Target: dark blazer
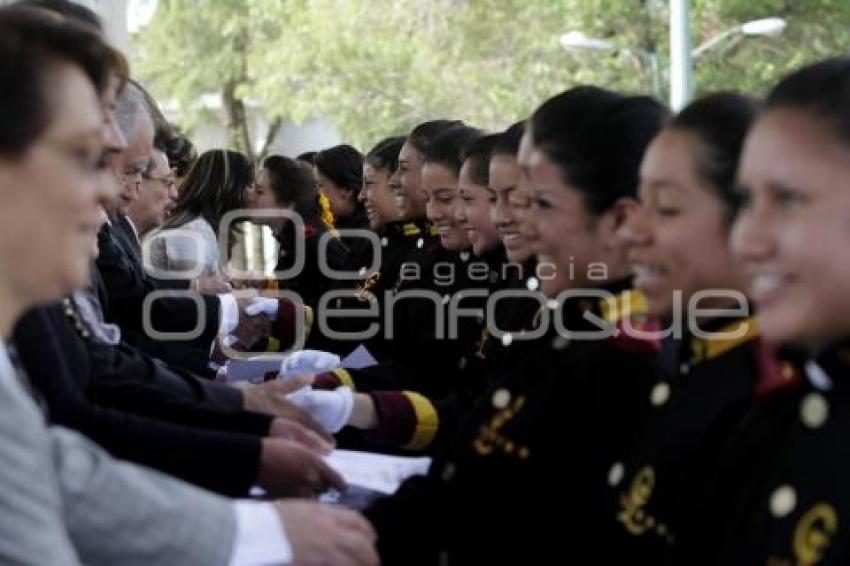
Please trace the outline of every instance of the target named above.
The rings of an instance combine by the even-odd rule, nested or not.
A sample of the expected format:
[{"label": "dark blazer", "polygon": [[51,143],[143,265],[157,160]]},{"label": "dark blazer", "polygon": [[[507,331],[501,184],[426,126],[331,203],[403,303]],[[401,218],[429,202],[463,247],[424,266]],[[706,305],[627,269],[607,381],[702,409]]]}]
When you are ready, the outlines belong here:
[{"label": "dark blazer", "polygon": [[29,374],[34,388],[45,403],[51,422],[80,431],[118,457],[156,468],[206,488],[231,496],[245,496],[256,479],[263,434],[267,433],[272,418],[241,411],[241,397],[238,392],[222,385],[173,372],[164,365],[126,346],[107,346],[83,337],[85,326],[62,310],[68,307],[59,304],[32,310],[25,315],[15,329],[14,338],[20,360]]},{"label": "dark blazer", "polygon": [[200,304],[188,297],[161,297],[151,304],[151,323],[154,329],[161,332],[188,332],[198,324],[199,306],[205,318],[200,336],[190,341],[154,340],[145,333],[143,323],[143,307],[145,298],[153,291],[170,289],[158,283],[144,271],[135,235],[129,232],[130,228],[119,219],[114,225],[105,224],[98,235],[99,253],[96,265],[107,293],[107,301],[103,306],[106,320],[120,326],[125,340],[149,354],[174,364],[199,372],[205,371],[211,346],[218,330],[220,302],[217,296],[199,294]]}]

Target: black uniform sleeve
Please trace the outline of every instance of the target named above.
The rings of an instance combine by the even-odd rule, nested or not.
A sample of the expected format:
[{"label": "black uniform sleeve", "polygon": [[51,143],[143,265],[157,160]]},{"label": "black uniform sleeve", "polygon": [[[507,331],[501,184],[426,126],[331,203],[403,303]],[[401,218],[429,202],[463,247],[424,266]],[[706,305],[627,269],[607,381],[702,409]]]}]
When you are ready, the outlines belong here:
[{"label": "black uniform sleeve", "polygon": [[364,513],[377,533],[377,547],[382,563],[386,566],[400,565],[419,566],[439,564],[439,548],[435,543],[442,539],[433,532],[439,529],[441,522],[440,490],[437,481],[429,475],[412,477],[405,481],[395,494],[375,501]]}]

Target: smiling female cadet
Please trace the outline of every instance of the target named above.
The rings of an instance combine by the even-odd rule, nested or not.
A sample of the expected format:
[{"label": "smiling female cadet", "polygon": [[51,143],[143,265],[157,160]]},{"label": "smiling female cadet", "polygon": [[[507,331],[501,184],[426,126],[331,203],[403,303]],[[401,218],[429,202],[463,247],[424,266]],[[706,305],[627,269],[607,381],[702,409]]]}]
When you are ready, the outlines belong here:
[{"label": "smiling female cadet", "polygon": [[850,453],[847,441],[850,430],[850,367],[847,346],[850,335],[850,301],[844,291],[850,287],[850,94],[850,59],[832,59],[806,67],[784,78],[769,94],[763,111],[748,134],[741,160],[739,183],[745,203],[732,230],[732,248],[747,276],[750,295],[758,307],[758,322],[763,340],[787,349],[785,359],[793,365],[782,368],[780,375],[800,374],[800,385],[759,397],[731,441],[716,473],[705,489],[700,508],[683,539],[679,562],[690,564],[847,564],[850,560]]},{"label": "smiling female cadet", "polygon": [[[756,109],[750,98],[723,92],[693,102],[672,119],[648,148],[641,167],[640,205],[622,230],[630,245],[629,258],[636,274],[635,285],[647,297],[649,314],[663,320],[663,327],[683,326],[684,338],[671,339],[676,361],[659,378],[644,402],[650,409],[649,419],[632,448],[611,463],[607,478],[611,487],[602,526],[607,563],[631,560],[660,565],[666,561],[676,537],[681,514],[689,512],[682,492],[702,483],[700,474],[716,460],[719,444],[746,409],[755,389],[757,330],[743,294],[744,283],[727,243],[739,197],[733,186],[742,144]],[[739,314],[673,320],[677,303],[687,310],[744,308]],[[712,293],[697,302],[700,293]]]}]

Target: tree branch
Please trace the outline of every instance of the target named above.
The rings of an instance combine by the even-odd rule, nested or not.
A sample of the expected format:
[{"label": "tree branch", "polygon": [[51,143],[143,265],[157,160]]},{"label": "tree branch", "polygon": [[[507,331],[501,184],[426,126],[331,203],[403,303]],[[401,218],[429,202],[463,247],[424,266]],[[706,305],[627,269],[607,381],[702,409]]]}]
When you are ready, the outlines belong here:
[{"label": "tree branch", "polygon": [[257,155],[257,162],[262,161],[267,155],[271,145],[274,141],[282,125],[282,118],[278,117],[271,122],[266,136],[264,142]]},{"label": "tree branch", "polygon": [[235,79],[229,79],[225,84],[222,94],[222,98],[226,117],[226,124],[230,143],[239,151],[247,155],[250,159],[254,160],[254,153],[247,122],[247,118],[244,101],[236,96],[236,89],[239,82]]}]

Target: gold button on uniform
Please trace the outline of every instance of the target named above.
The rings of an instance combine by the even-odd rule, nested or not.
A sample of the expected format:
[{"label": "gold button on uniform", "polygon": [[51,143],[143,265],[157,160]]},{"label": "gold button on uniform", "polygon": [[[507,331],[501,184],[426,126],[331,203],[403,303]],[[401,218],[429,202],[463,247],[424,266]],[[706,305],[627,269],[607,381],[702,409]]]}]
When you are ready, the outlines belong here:
[{"label": "gold button on uniform", "polygon": [[769,503],[771,514],[776,518],[780,519],[786,517],[793,511],[796,506],[796,493],[793,487],[786,485],[782,485],[775,490],[771,495]]},{"label": "gold button on uniform", "polygon": [[650,398],[652,405],[657,406],[662,406],[669,400],[671,392],[669,384],[665,382],[660,382],[655,385],[651,391]]},{"label": "gold button on uniform", "polygon": [[827,400],[819,393],[814,392],[806,395],[801,404],[801,419],[804,425],[811,429],[815,429],[819,428],[827,421],[829,413],[829,406]]},{"label": "gold button on uniform", "polygon": [[511,397],[510,393],[507,389],[501,388],[493,393],[492,399],[492,403],[495,408],[500,409],[504,409],[510,403]]},{"label": "gold button on uniform", "polygon": [[501,342],[504,347],[506,347],[510,346],[513,341],[513,335],[510,333],[506,333],[502,335]]},{"label": "gold button on uniform", "polygon": [[416,246],[418,248],[422,248],[424,244],[424,239],[420,237],[417,241]]},{"label": "gold button on uniform", "polygon": [[610,486],[615,487],[622,481],[624,474],[624,467],[621,462],[617,462],[610,468],[608,476],[608,481]]}]

